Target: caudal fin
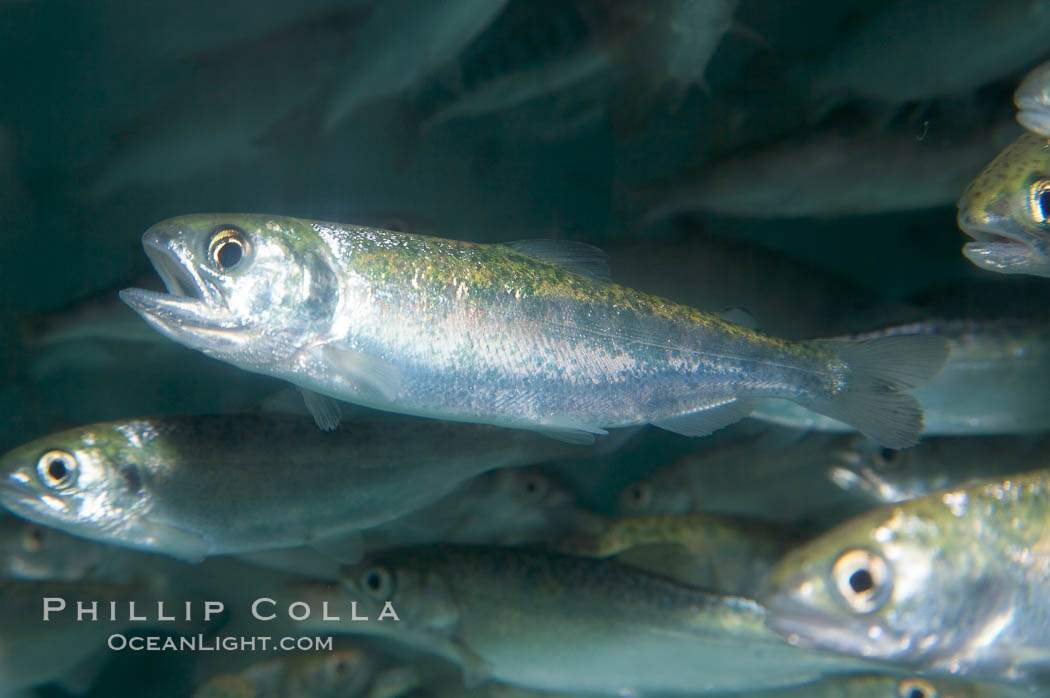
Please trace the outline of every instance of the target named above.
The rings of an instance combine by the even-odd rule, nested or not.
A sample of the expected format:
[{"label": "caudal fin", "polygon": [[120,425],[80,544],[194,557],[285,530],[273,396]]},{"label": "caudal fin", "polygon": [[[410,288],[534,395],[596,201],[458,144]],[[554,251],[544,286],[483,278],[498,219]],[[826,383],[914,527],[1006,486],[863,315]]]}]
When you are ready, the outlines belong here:
[{"label": "caudal fin", "polygon": [[838,355],[847,365],[844,389],[832,396],[804,403],[809,409],[849,424],[884,446],[892,448],[904,448],[917,444],[923,428],[923,413],[917,399],[901,391],[924,384],[936,374],[944,364],[949,352],[948,342],[942,337],[931,335],[907,335],[859,341],[823,340],[819,344]]}]

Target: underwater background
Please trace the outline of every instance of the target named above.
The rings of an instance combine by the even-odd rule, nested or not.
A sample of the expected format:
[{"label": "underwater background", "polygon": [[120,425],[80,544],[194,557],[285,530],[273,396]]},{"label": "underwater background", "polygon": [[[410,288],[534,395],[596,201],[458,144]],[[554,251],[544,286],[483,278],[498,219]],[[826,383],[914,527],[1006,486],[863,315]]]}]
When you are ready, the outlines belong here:
[{"label": "underwater background", "polygon": [[[958,203],[978,174],[1027,130],[1016,120],[1015,92],[1028,73],[1050,59],[1050,3],[1045,0],[302,0],[301,2],[0,0],[0,452],[90,423],[207,415],[251,415],[257,422],[215,435],[195,424],[171,443],[201,438],[214,476],[201,487],[231,500],[262,482],[274,529],[296,528],[282,520],[281,492],[297,477],[354,489],[353,477],[332,477],[324,469],[370,458],[484,462],[363,532],[370,555],[420,545],[404,565],[426,577],[425,552],[435,543],[483,546],[481,560],[432,563],[505,591],[487,617],[510,609],[529,616],[532,592],[550,585],[574,588],[554,603],[549,635],[509,613],[500,628],[456,637],[456,590],[402,598],[394,563],[354,578],[367,596],[371,582],[390,591],[411,637],[346,624],[285,624],[287,599],[341,599],[338,580],[361,555],[328,547],[278,559],[220,554],[203,562],[84,530],[77,523],[3,514],[0,602],[0,696],[1038,695],[1050,686],[1050,584],[990,563],[996,584],[1042,602],[1017,612],[1038,628],[1003,653],[1036,647],[1034,665],[872,654],[804,641],[806,656],[772,659],[760,628],[725,649],[715,630],[695,650],[700,673],[722,662],[727,680],[632,681],[629,657],[667,675],[691,663],[689,646],[664,648],[656,610],[677,597],[659,583],[763,600],[768,573],[795,544],[832,533],[847,517],[975,481],[1050,467],[1050,210],[1025,227],[1035,271],[997,273],[963,256],[965,243],[988,242],[960,229]],[[484,441],[451,425],[447,433],[345,404],[344,419],[384,425],[349,446],[322,443],[284,380],[245,371],[161,336],[116,295],[121,289],[165,287],[143,249],[142,233],[163,219],[195,213],[245,213],[330,221],[492,245],[537,237],[600,246],[614,281],[785,340],[873,335],[943,335],[952,346],[946,369],[919,397],[927,429],[917,447],[881,447],[841,422],[771,402],[743,421],[695,440],[650,425],[617,430],[586,447],[537,438],[461,453],[464,440]],[[74,622],[52,627],[39,620],[42,598],[224,600],[224,614],[197,616],[143,634],[334,636],[337,653],[130,651],[106,649],[111,633],[140,631]],[[1044,132],[1033,156],[1016,160],[1027,180],[996,169],[985,183],[1022,192],[1036,214],[1050,175]],[[595,647],[620,644],[576,673],[597,676],[619,664],[625,679],[576,680],[572,667],[536,668],[593,637]],[[698,514],[733,517],[656,523],[640,542],[609,542],[615,516]],[[1011,544],[1045,560],[1050,502],[1014,512],[1013,526],[1044,531],[1039,541]],[[270,627],[244,616],[253,599],[272,597],[283,617]],[[620,557],[619,564],[661,580],[617,577],[619,568],[575,568],[571,560]],[[589,608],[587,624],[563,632],[563,618]],[[288,412],[312,429],[273,428]],[[766,662],[808,667],[783,679]],[[949,557],[940,542],[921,545],[930,560]],[[952,586],[952,604],[985,607]]]}]

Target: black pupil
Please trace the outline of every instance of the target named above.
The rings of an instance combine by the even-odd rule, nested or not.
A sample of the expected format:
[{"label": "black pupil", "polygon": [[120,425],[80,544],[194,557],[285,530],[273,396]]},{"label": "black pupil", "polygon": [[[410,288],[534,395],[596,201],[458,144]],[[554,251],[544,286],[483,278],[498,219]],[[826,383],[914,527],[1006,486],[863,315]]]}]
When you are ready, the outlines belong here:
[{"label": "black pupil", "polygon": [[851,575],[849,579],[849,583],[854,592],[861,593],[871,590],[874,586],[874,582],[870,573],[866,570],[858,570]]},{"label": "black pupil", "polygon": [[925,694],[922,690],[918,688],[914,688],[908,693],[908,698],[925,698]]},{"label": "black pupil", "polygon": [[216,258],[220,266],[227,268],[234,266],[242,259],[243,251],[241,244],[235,240],[230,239],[221,243],[216,253]]},{"label": "black pupil", "polygon": [[370,572],[366,578],[366,584],[371,591],[378,592],[382,587],[382,576],[377,572]]},{"label": "black pupil", "polygon": [[56,458],[51,461],[48,466],[48,473],[51,478],[57,481],[64,479],[68,473],[68,469],[65,460],[60,458]]},{"label": "black pupil", "polygon": [[536,483],[532,481],[528,481],[525,487],[527,493],[532,494],[536,492],[538,488]]},{"label": "black pupil", "polygon": [[1039,196],[1038,201],[1039,204],[1041,217],[1045,220],[1050,218],[1050,187],[1042,191]]},{"label": "black pupil", "polygon": [[894,449],[886,448],[881,449],[881,456],[884,461],[888,462],[892,462],[898,455],[898,451]]}]

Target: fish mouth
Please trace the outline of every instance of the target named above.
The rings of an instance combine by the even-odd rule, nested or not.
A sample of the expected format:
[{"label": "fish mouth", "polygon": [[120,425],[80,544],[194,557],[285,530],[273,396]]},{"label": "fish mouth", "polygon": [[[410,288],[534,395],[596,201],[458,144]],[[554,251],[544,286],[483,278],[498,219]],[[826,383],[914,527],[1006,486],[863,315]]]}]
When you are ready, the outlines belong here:
[{"label": "fish mouth", "polygon": [[244,328],[244,323],[223,306],[220,290],[199,273],[183,246],[175,242],[147,237],[143,240],[144,250],[168,291],[167,294],[136,288],[123,289],[118,294],[122,300],[156,329],[173,340],[198,348],[212,348],[217,340],[228,340],[228,332]]},{"label": "fish mouth", "polygon": [[912,646],[909,639],[895,634],[874,617],[854,616],[847,613],[837,614],[816,609],[800,600],[791,591],[777,591],[764,598],[763,604],[767,610],[766,625],[793,645],[806,648],[823,650],[851,656],[885,660],[892,660],[900,657]]},{"label": "fish mouth", "polygon": [[1050,138],[1050,107],[1040,104],[1034,108],[1024,108],[1024,105],[1018,104],[1023,108],[1016,114],[1017,121],[1028,130],[1046,137]]},{"label": "fish mouth", "polygon": [[1038,238],[1009,219],[995,214],[987,214],[979,223],[961,210],[958,219],[959,227],[975,241],[964,244],[963,253],[975,266],[1002,273],[1034,273],[1033,269],[1050,267],[1050,258],[1045,251],[1040,248]]},{"label": "fish mouth", "polygon": [[203,278],[189,259],[182,246],[177,247],[172,243],[165,244],[155,239],[146,238],[143,242],[144,251],[170,294],[208,302],[213,305],[219,304],[220,297],[217,289]]},{"label": "fish mouth", "polygon": [[56,519],[63,519],[68,513],[68,508],[62,498],[44,493],[24,482],[19,474],[15,473],[0,480],[0,503],[5,508],[21,517],[46,525],[53,525]]}]

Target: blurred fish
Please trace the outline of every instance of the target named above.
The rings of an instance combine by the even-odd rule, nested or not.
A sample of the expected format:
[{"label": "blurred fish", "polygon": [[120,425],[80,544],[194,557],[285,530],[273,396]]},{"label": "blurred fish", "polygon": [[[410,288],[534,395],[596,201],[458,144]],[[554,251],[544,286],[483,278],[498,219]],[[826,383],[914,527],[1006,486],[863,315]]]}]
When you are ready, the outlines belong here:
[{"label": "blurred fish", "polygon": [[600,0],[574,0],[585,17],[618,55],[618,68],[641,94],[635,97],[642,104],[652,104],[656,95],[660,95],[672,111],[676,111],[692,86],[704,86],[704,74],[711,58],[725,35],[732,26],[738,0],[617,0],[611,3]]},{"label": "blurred fish", "polygon": [[[800,686],[719,695],[729,698],[1026,698],[1034,698],[1045,694],[1035,694],[1025,689],[998,683],[980,683],[942,677],[907,677],[878,674],[847,674],[839,676],[832,676]],[[470,689],[459,687],[438,690],[436,698],[465,698],[472,695],[481,698],[593,698],[593,694],[574,694],[539,692],[504,684],[492,684]],[[697,693],[683,694],[692,697]]]},{"label": "blurred fish", "polygon": [[[1026,319],[974,320],[929,320],[851,336],[856,339],[917,334],[932,334],[946,338],[951,346],[945,367],[928,383],[911,391],[924,411],[923,435],[1022,434],[1050,430],[1050,404],[1046,399],[1045,385],[1050,385],[1050,322],[1044,317]],[[767,400],[757,405],[753,413],[756,418],[791,427],[829,431],[852,430],[840,422],[816,414],[783,400]]]},{"label": "blurred fish", "polygon": [[585,46],[559,60],[504,75],[496,75],[459,96],[456,100],[427,119],[423,126],[427,129],[435,128],[446,122],[465,117],[476,117],[503,110],[558,92],[573,89],[609,69],[611,65],[608,55],[592,46]]},{"label": "blurred fish", "polygon": [[767,337],[684,306],[607,282],[603,255],[589,245],[533,241],[496,245],[481,245],[344,225],[263,216],[206,214],[167,220],[146,231],[142,243],[171,295],[131,288],[120,297],[168,337],[245,369],[286,379],[303,388],[320,427],[332,427],[339,419],[331,404],[314,392],[375,408],[424,416],[532,429],[578,443],[588,443],[605,429],[649,423],[688,436],[706,435],[748,415],[753,397],[784,397],[852,424],[884,445],[897,448],[916,442],[923,417],[914,399],[898,391],[923,383],[939,370],[947,353],[947,342],[935,336],[892,337],[866,342],[791,342]]},{"label": "blurred fish", "polygon": [[1050,138],[1041,134],[1026,132],[991,161],[964,192],[958,203],[958,226],[976,241],[964,245],[963,254],[978,267],[999,273],[1050,276]]},{"label": "blurred fish", "polygon": [[872,507],[870,496],[845,491],[828,478],[828,471],[835,462],[835,454],[854,448],[857,441],[865,451],[873,446],[866,438],[855,435],[837,435],[815,432],[801,438],[793,431],[779,430],[769,434],[745,438],[686,456],[646,478],[629,485],[620,493],[618,511],[623,515],[706,513],[740,516],[765,521],[818,525],[842,519],[843,509],[850,513]]},{"label": "blurred fish", "polygon": [[924,438],[918,446],[902,450],[880,448],[866,439],[856,438],[848,448],[837,448],[831,453],[833,465],[829,472],[832,482],[848,491],[870,499],[873,504],[889,504],[917,498],[948,487],[958,487],[983,478],[1008,475],[1033,469],[1050,467],[1050,435],[1004,436]]},{"label": "blurred fish", "polygon": [[450,0],[443,2],[421,4],[413,0],[385,0],[377,4],[362,32],[363,40],[354,46],[341,63],[324,115],[324,125],[328,129],[367,102],[396,94],[414,86],[428,74],[455,58],[462,49],[491,23],[505,7],[507,0]]},{"label": "blurred fish", "polygon": [[[79,299],[57,310],[26,317],[23,333],[26,345],[36,351],[49,345],[88,339],[121,342],[139,342],[153,344],[157,342],[157,333],[142,327],[141,320],[119,299],[115,289]],[[144,278],[136,281],[148,286],[152,283],[152,279]]]},{"label": "blurred fish", "polygon": [[1050,61],[1031,71],[1025,78],[1015,92],[1014,101],[1019,110],[1017,117],[1018,121],[1029,130],[1036,133],[1050,138]]},{"label": "blurred fish", "polygon": [[953,203],[967,183],[1005,145],[1017,130],[1013,120],[971,130],[961,138],[954,130],[933,126],[934,134],[923,137],[923,129],[844,134],[840,129],[817,131],[703,165],[702,174],[660,188],[654,196],[657,202],[644,218],[649,224],[688,211],[704,211],[723,216],[762,219],[863,215],[930,208]]},{"label": "blurred fish", "polygon": [[924,671],[998,680],[1045,682],[1050,668],[1050,626],[1044,621],[1050,611],[1050,584],[1046,583],[1050,557],[1048,473],[1046,469],[1004,479],[990,479],[965,488],[951,489],[863,514],[787,554],[773,573],[766,599],[769,626],[796,644],[882,660]]},{"label": "blurred fish", "polygon": [[913,311],[885,303],[872,292],[834,270],[755,244],[708,232],[699,226],[683,222],[678,238],[671,240],[648,239],[643,242],[614,242],[606,246],[613,277],[621,284],[680,302],[706,312],[722,313],[728,309],[739,308],[749,313],[760,331],[789,339],[801,339],[869,329],[880,318],[890,322],[899,317],[910,319]]},{"label": "blurred fish", "polygon": [[615,91],[609,100],[612,124],[616,135],[621,141],[639,136],[654,116],[678,112],[691,88],[699,87],[708,92],[704,76],[709,62],[725,35],[734,25],[732,19],[738,4],[737,0],[617,0],[611,3],[600,0],[575,0],[598,42],[599,48],[611,56],[614,64],[612,75]]},{"label": "blurred fish", "polygon": [[431,129],[458,118],[476,117],[501,111],[559,92],[579,89],[580,84],[613,67],[609,54],[594,42],[583,19],[572,3],[542,0],[527,2],[511,2],[504,13],[465,51],[455,67],[462,75],[463,89],[446,105],[441,107],[424,121],[424,129]]},{"label": "blurred fish", "polygon": [[574,488],[562,479],[535,467],[501,469],[480,475],[450,494],[428,506],[363,532],[365,549],[372,550],[430,543],[452,543],[470,545],[497,545],[546,544],[571,529],[589,530],[598,525],[597,517],[579,508]]},{"label": "blurred fish", "polygon": [[90,196],[104,198],[126,187],[164,183],[238,163],[248,162],[261,155],[263,142],[281,130],[282,123],[291,125],[334,72],[337,64],[353,42],[368,12],[357,7],[316,16],[275,30],[271,33],[223,46],[197,59],[195,72],[119,136],[116,147],[91,185]]},{"label": "blurred fish", "polygon": [[416,687],[410,684],[399,686],[400,690],[380,692],[384,676],[380,671],[375,657],[362,648],[358,648],[288,655],[253,665],[238,674],[216,676],[194,691],[193,698],[232,698],[239,695],[248,698],[371,698],[381,696],[393,698]]},{"label": "blurred fish", "polygon": [[990,3],[979,0],[898,0],[876,5],[873,14],[855,31],[846,35],[813,75],[813,89],[818,98],[843,93],[854,96],[891,102],[904,102],[972,92],[981,86],[1023,69],[1047,54],[1046,36],[1050,33],[1050,3],[1045,0],[1006,0]]},{"label": "blurred fish", "polygon": [[12,516],[4,514],[0,516],[0,577],[28,580],[76,581],[84,578],[114,557],[116,550],[110,546],[91,543],[50,528]]},{"label": "blurred fish", "polygon": [[3,458],[0,503],[20,515],[79,536],[167,554],[193,561],[206,556],[305,545],[337,544],[349,560],[360,554],[357,532],[426,505],[454,489],[458,483],[487,470],[580,453],[582,449],[526,432],[425,420],[378,420],[348,424],[335,433],[320,433],[307,418],[233,415],[132,420],[91,425],[44,437],[12,451]]},{"label": "blurred fish", "polygon": [[[534,689],[618,694],[709,693],[804,683],[830,672],[862,668],[865,663],[792,647],[763,627],[764,609],[748,599],[713,595],[613,562],[515,549],[457,547],[404,548],[379,554],[344,572],[344,591],[370,621],[341,624],[347,632],[383,635],[450,659],[463,668],[468,686],[490,678]],[[401,620],[377,619],[388,601]],[[338,627],[331,622],[308,625],[303,627]],[[329,592],[314,587],[318,599]]]},{"label": "blurred fish", "polygon": [[557,546],[561,552],[603,558],[615,556],[617,561],[665,576],[681,583],[725,594],[753,597],[762,588],[769,570],[795,539],[791,531],[782,526],[709,514],[670,514],[611,519],[598,534],[576,533],[566,538]]}]

